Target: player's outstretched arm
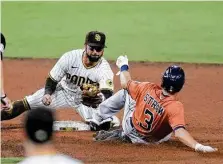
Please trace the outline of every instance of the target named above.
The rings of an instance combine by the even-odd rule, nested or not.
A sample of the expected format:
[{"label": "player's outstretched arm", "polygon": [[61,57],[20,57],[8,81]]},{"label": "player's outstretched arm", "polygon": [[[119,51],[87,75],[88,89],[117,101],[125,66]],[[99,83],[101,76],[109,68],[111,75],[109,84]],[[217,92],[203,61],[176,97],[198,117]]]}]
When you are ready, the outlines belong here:
[{"label": "player's outstretched arm", "polygon": [[198,152],[209,153],[218,151],[218,149],[210,147],[211,146],[205,146],[199,143],[190,135],[188,131],[183,128],[180,128],[174,131],[175,135],[175,137],[179,139],[181,142],[190,147],[196,151]]},{"label": "player's outstretched arm", "polygon": [[57,62],[51,70],[47,79],[46,80],[45,87],[45,91],[44,95],[42,99],[42,103],[47,106],[49,106],[51,104],[52,100],[51,96],[54,92],[58,83],[65,75],[68,69],[69,53],[65,53]]},{"label": "player's outstretched arm", "polygon": [[128,59],[127,56],[119,56],[117,59],[116,64],[120,70],[120,81],[122,88],[126,89],[127,88],[127,84],[130,79],[131,81],[131,77],[129,72],[128,71],[129,67],[128,63]]},{"label": "player's outstretched arm", "polygon": [[42,99],[42,103],[47,106],[48,106],[50,105],[52,101],[51,96],[54,92],[56,90],[57,82],[55,81],[49,76],[46,80],[45,87],[45,91],[44,95]]}]

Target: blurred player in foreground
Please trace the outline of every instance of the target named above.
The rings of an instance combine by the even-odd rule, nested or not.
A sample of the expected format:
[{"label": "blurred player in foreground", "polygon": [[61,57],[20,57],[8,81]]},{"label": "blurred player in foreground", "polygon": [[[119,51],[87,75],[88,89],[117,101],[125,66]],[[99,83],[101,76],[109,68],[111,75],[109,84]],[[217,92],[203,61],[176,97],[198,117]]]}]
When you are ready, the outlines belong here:
[{"label": "blurred player in foreground", "polygon": [[53,127],[54,115],[52,111],[52,110],[44,108],[40,108],[29,111],[28,112],[25,118],[25,132],[26,140],[24,144],[24,146],[27,158],[25,159],[21,162],[18,164],[50,164],[48,163],[57,164],[81,164],[82,162],[65,155],[57,153],[57,152],[54,147],[52,139],[53,137]]}]

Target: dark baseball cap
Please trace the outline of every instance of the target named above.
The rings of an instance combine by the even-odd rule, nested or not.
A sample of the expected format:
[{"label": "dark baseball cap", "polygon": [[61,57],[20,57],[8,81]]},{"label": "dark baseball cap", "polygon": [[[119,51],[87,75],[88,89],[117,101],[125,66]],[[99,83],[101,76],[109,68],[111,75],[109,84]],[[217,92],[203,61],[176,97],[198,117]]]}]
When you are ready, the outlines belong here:
[{"label": "dark baseball cap", "polygon": [[52,110],[53,109],[39,108],[35,108],[37,109],[33,109],[28,112],[25,118],[25,131],[27,135],[28,138],[35,143],[41,144],[46,142],[50,140],[52,137],[53,130],[54,114]]},{"label": "dark baseball cap", "polygon": [[104,33],[97,31],[89,31],[91,32],[87,33],[85,41],[85,45],[86,44],[90,46],[96,46],[106,48],[107,46],[105,45],[106,37]]}]

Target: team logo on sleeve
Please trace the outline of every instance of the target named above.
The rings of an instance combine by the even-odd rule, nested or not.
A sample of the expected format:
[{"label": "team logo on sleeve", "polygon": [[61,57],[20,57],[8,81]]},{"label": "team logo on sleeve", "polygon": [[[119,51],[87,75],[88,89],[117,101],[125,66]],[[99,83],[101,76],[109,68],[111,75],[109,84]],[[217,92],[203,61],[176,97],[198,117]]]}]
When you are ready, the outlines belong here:
[{"label": "team logo on sleeve", "polygon": [[106,84],[110,87],[114,86],[113,85],[113,83],[111,79],[107,79],[109,80],[106,80]]}]

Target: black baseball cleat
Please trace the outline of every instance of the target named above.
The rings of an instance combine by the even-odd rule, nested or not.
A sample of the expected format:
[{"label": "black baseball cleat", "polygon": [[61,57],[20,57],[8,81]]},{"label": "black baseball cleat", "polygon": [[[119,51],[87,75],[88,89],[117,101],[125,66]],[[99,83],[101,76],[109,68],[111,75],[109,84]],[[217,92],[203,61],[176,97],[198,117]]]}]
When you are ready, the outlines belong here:
[{"label": "black baseball cleat", "polygon": [[86,123],[90,126],[90,130],[93,131],[98,131],[103,130],[108,131],[111,127],[112,126],[111,121],[108,121],[103,123],[99,125],[98,126],[95,122],[91,121]]}]

